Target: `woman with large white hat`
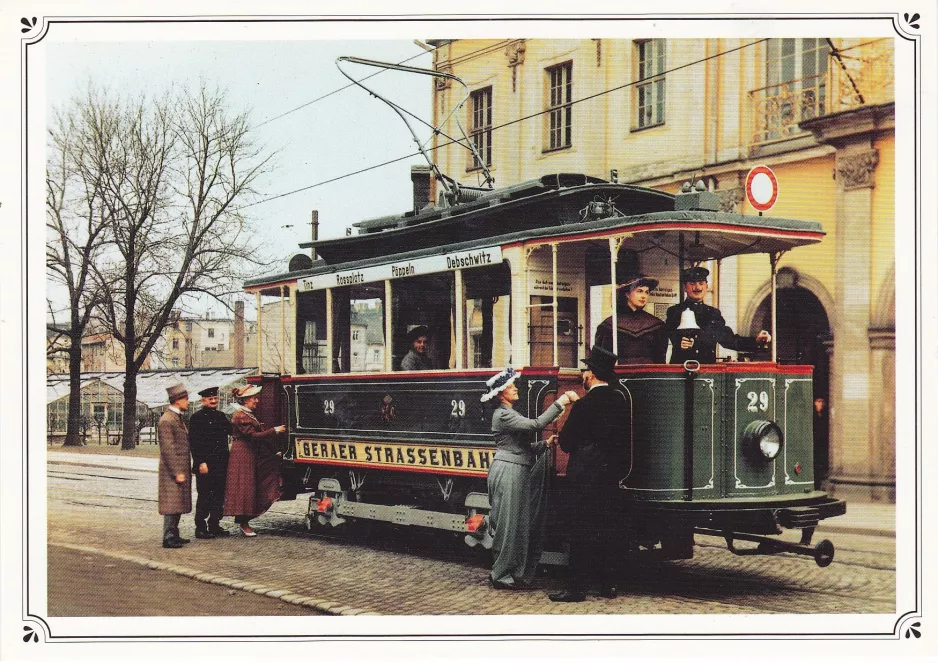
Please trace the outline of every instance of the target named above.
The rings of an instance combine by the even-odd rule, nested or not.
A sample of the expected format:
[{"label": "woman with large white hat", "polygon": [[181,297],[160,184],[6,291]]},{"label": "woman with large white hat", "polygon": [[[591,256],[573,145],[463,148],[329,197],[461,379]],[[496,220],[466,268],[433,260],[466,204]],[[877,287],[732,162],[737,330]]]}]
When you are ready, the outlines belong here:
[{"label": "woman with large white hat", "polygon": [[496,442],[496,452],[488,473],[488,493],[491,506],[488,523],[493,536],[493,564],[489,581],[495,589],[520,589],[532,580],[543,546],[544,512],[548,471],[548,454],[542,453],[554,440],[531,442],[531,433],[541,430],[559,417],[567,404],[577,400],[577,393],[569,391],[562,395],[543,413],[535,419],[528,418],[514,410],[513,406],[520,396],[515,382],[521,374],[509,367],[486,381],[488,391],[480,398],[484,402],[495,399],[497,403],[492,419],[492,429]]},{"label": "woman with large white hat", "polygon": [[224,511],[225,516],[234,516],[244,536],[253,537],[257,535],[249,525],[250,520],[266,512],[280,496],[280,467],[282,456],[278,436],[286,430],[284,425],[267,428],[257,419],[255,412],[260,399],[261,385],[249,385],[234,388],[232,393],[238,402],[237,410],[232,418],[232,443],[228,467]]}]

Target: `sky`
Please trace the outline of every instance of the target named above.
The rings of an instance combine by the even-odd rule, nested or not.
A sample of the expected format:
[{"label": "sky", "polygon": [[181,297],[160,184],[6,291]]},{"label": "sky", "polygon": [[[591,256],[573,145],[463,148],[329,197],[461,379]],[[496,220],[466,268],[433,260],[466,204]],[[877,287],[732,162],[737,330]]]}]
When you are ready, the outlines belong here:
[{"label": "sky", "polygon": [[[411,40],[126,41],[56,40],[46,44],[46,118],[54,108],[64,107],[92,83],[122,94],[158,94],[174,85],[198,86],[201,81],[227,90],[232,108],[249,111],[258,144],[275,155],[273,173],[259,184],[259,190],[272,200],[251,206],[248,213],[270,256],[278,260],[274,271],[285,271],[289,258],[302,251],[297,244],[311,238],[310,211],[319,210],[319,238],[344,237],[347,227],[360,220],[407,211],[411,205],[410,165],[427,162],[420,156],[320,186],[281,196],[339,176],[417,152],[408,128],[389,107],[343,77],[334,62],[338,56],[354,56],[430,68],[433,56]],[[431,77],[347,64],[345,70],[359,79],[380,71],[366,83],[421,118],[431,119]],[[420,127],[422,141],[431,135],[427,127]]]}]

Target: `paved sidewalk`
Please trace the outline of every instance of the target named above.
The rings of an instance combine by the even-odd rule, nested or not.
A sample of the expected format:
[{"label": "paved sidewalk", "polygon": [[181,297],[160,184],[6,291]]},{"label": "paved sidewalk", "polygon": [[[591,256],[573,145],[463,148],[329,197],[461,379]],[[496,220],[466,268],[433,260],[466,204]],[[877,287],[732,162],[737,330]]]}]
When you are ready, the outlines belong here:
[{"label": "paved sidewalk", "polygon": [[[194,540],[182,550],[164,550],[157,541],[161,519],[155,512],[157,459],[49,452],[49,473],[60,478],[72,467],[100,485],[62,481],[50,487],[49,544],[80,552],[102,555],[233,589],[251,592],[335,615],[383,614],[416,615],[488,614],[493,615],[570,614],[816,613],[821,599],[826,613],[891,613],[895,606],[895,564],[878,549],[894,546],[894,540],[883,539],[883,546],[847,544],[837,552],[843,563],[823,570],[801,556],[733,557],[719,541],[701,537],[693,560],[642,568],[642,575],[631,578],[615,601],[590,596],[583,604],[559,604],[548,602],[545,592],[560,585],[557,577],[538,578],[532,592],[497,592],[488,587],[486,566],[452,550],[465,550],[460,541],[405,531],[395,545],[360,543],[324,532],[324,536],[308,537],[301,525],[307,499],[279,502],[254,524],[262,536],[250,540],[240,536],[210,541]],[[893,508],[847,508],[853,520],[843,527],[871,528],[876,535],[886,532]],[[109,475],[120,469],[140,477],[116,482]],[[183,536],[192,535],[192,516],[183,518]],[[115,499],[124,499],[126,506],[115,507]],[[825,538],[835,529],[819,529]]]}]

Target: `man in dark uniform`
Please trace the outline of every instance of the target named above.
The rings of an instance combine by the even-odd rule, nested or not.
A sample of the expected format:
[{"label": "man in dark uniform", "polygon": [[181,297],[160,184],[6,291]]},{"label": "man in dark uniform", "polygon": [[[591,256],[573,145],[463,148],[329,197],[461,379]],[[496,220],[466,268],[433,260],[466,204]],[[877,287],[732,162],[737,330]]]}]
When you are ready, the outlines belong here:
[{"label": "man in dark uniform", "polygon": [[[684,291],[688,297],[681,303],[670,307],[667,312],[665,327],[672,344],[671,364],[682,364],[688,360],[695,360],[703,364],[716,362],[716,343],[728,349],[752,352],[771,342],[771,335],[763,329],[755,338],[736,335],[726,323],[719,310],[702,302],[708,290],[707,278],[710,271],[702,267],[693,267],[683,271]],[[679,328],[683,312],[688,309],[693,311],[699,331],[684,333]]]},{"label": "man in dark uniform", "polygon": [[222,517],[228,464],[230,423],[227,417],[218,410],[219,400],[217,387],[210,387],[199,392],[202,408],[189,419],[189,438],[198,495],[195,514],[196,538],[207,539],[230,536],[229,532],[219,526],[219,522]]},{"label": "man in dark uniform", "polygon": [[566,503],[576,507],[575,519],[570,528],[570,577],[566,590],[549,594],[550,601],[577,602],[584,601],[591,574],[599,575],[601,596],[615,599],[618,550],[614,549],[614,532],[622,525],[618,510],[620,502],[618,482],[628,474],[631,456],[631,413],[625,397],[608,384],[614,379],[615,355],[599,346],[593,346],[589,358],[583,360],[582,381],[587,394],[574,403],[558,438],[561,449],[570,454],[566,474],[568,497]]}]

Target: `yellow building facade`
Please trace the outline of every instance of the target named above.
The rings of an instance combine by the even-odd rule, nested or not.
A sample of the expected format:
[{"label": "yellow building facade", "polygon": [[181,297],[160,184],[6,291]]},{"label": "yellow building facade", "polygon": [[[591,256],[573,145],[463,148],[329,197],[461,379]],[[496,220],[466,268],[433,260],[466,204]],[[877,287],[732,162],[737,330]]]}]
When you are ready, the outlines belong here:
[{"label": "yellow building facade", "polygon": [[[435,41],[434,68],[460,77],[471,93],[459,117],[499,187],[555,173],[578,173],[675,192],[690,179],[701,180],[721,197],[724,210],[755,214],[743,191],[747,174],[756,164],[770,166],[779,183],[778,199],[768,215],[820,221],[826,233],[825,241],[783,255],[779,263],[778,350],[780,361],[815,364],[815,395],[823,398],[815,432],[828,491],[853,499],[895,500],[895,167],[893,49],[892,39],[614,39],[531,39]],[[713,300],[738,334],[754,334],[766,324],[770,291],[770,267],[765,256],[743,256],[711,264]],[[450,141],[460,133],[452,117],[435,139],[434,159],[444,173],[465,185],[481,184],[483,168],[470,151]],[[465,92],[457,82],[436,78],[433,100],[434,123],[440,123]]]}]

